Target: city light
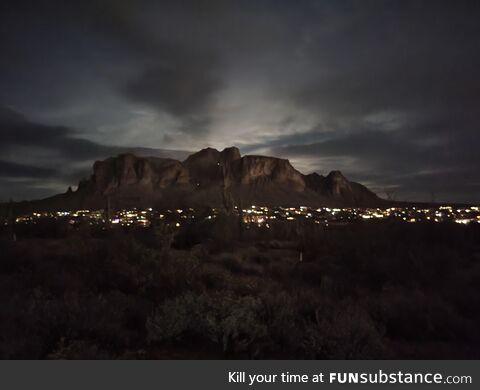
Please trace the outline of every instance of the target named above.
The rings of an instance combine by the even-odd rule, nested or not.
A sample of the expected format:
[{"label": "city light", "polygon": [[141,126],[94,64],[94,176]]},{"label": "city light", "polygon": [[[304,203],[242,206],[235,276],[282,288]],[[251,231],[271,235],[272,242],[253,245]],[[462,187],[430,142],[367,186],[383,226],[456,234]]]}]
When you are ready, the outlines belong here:
[{"label": "city light", "polygon": [[[409,207],[371,208],[351,208],[309,207],[305,206],[297,207],[269,207],[257,205],[253,205],[240,211],[238,207],[234,209],[233,214],[242,217],[242,222],[248,226],[253,225],[270,228],[272,223],[296,221],[326,226],[343,226],[357,222],[372,223],[376,221],[397,221],[409,223],[429,223],[452,222],[463,225],[467,225],[471,223],[480,223],[480,208],[476,206],[462,207],[453,207],[446,205],[429,208]],[[216,219],[219,214],[226,212],[219,208],[212,208],[207,216],[200,214],[194,208],[157,211],[153,208],[143,209],[135,209],[113,211],[107,218],[104,210],[87,210],[44,212],[34,212],[30,214],[19,216],[13,221],[17,224],[36,224],[40,219],[67,220],[70,225],[77,225],[85,222],[91,225],[103,225],[107,222],[113,226],[144,227],[149,227],[156,221],[160,221],[164,224],[179,227],[185,223],[190,223],[196,220],[199,216],[209,221]],[[9,220],[2,223],[8,224]]]}]

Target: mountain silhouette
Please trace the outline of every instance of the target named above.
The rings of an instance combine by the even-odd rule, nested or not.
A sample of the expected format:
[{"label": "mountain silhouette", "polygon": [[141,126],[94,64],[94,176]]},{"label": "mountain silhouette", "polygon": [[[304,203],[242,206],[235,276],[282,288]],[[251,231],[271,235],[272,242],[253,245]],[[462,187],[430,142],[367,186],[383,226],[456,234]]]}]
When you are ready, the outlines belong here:
[{"label": "mountain silhouette", "polygon": [[294,206],[371,207],[381,206],[387,202],[361,184],[349,181],[338,171],[332,171],[326,177],[315,173],[305,175],[296,170],[287,159],[266,156],[250,155],[241,156],[239,149],[235,147],[230,147],[221,151],[211,148],[203,149],[191,155],[183,161],[167,158],[151,157],[141,157],[130,153],[108,158],[94,163],[92,175],[87,179],[81,180],[76,191],[69,190],[65,193],[41,200],[22,203],[25,207],[35,210],[102,209],[108,200],[114,208],[147,207],[163,208],[182,207],[232,207],[236,205]]}]

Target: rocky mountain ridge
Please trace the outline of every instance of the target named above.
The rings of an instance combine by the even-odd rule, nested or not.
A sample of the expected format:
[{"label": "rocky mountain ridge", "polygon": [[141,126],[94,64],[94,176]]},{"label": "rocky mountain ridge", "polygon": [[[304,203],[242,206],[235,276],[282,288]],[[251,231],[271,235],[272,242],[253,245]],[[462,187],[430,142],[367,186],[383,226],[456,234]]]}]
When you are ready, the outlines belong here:
[{"label": "rocky mountain ridge", "polygon": [[77,191],[70,190],[63,194],[40,201],[35,201],[38,209],[103,208],[107,199],[116,208],[137,207],[218,207],[224,206],[226,201],[235,204],[249,205],[254,204],[274,206],[327,206],[358,207],[377,206],[386,202],[362,185],[348,180],[338,171],[332,171],[326,177],[315,173],[305,175],[296,170],[287,159],[273,157],[250,155],[241,156],[239,149],[233,146],[220,151],[211,148],[207,148],[191,155],[182,162],[174,159],[153,157],[140,157],[133,154],[123,154],[94,163],[91,177],[80,182]]}]

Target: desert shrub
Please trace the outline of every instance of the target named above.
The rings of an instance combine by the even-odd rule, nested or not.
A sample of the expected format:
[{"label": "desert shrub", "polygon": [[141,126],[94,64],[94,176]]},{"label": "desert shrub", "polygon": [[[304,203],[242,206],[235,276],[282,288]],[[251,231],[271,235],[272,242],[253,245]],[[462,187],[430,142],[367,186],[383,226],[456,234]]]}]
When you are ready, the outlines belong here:
[{"label": "desert shrub", "polygon": [[67,340],[63,337],[62,337],[52,352],[48,354],[47,358],[57,360],[76,360],[80,359],[85,360],[99,360],[110,359],[113,357],[107,352],[100,349],[98,345],[91,341],[87,340]]},{"label": "desert shrub", "polygon": [[261,275],[263,270],[262,266],[251,262],[249,258],[243,258],[240,254],[236,253],[222,253],[211,260],[218,264],[223,268],[227,270],[233,274],[256,275]]},{"label": "desert shrub", "polygon": [[4,300],[0,306],[0,322],[1,326],[0,341],[0,358],[5,359],[38,359],[44,357],[54,344],[59,336],[61,332],[60,326],[63,318],[63,306],[61,301],[54,298],[40,288],[36,288],[35,290],[18,292],[7,300]]},{"label": "desert shrub", "polygon": [[138,336],[135,332],[127,326],[130,309],[136,304],[133,298],[126,295],[118,291],[113,291],[106,294],[95,295],[90,293],[82,294],[69,294],[65,297],[66,317],[65,326],[67,330],[66,336],[75,339],[91,338],[101,340],[101,344],[114,345],[123,348],[130,345]]},{"label": "desert shrub", "polygon": [[149,298],[157,301],[164,298],[169,298],[180,294],[190,288],[195,279],[201,263],[195,256],[191,256],[185,252],[175,252],[166,257],[161,257],[156,260],[156,265],[149,282],[146,286]]},{"label": "desert shrub", "polygon": [[418,289],[412,290],[397,289],[386,291],[380,298],[382,300],[384,311],[381,316],[385,322],[388,336],[395,339],[419,341],[426,341],[430,340],[445,341],[453,340],[460,341],[471,334],[468,322],[465,322],[456,310],[452,307],[450,303],[434,293],[428,293]]},{"label": "desert shrub", "polygon": [[196,304],[196,298],[191,294],[185,294],[166,301],[153,312],[147,319],[146,325],[148,341],[160,341],[176,339],[180,337],[194,325],[194,312]]},{"label": "desert shrub", "polygon": [[220,213],[215,219],[211,229],[211,240],[209,244],[211,252],[216,253],[226,252],[226,251],[230,250],[234,242],[239,239],[240,235],[240,227],[238,217],[234,215],[229,215]]},{"label": "desert shrub", "polygon": [[295,265],[292,269],[291,273],[297,278],[303,281],[304,283],[313,285],[314,286],[321,286],[323,280],[326,273],[324,267],[321,263],[317,262],[303,262]]},{"label": "desert shrub", "polygon": [[261,347],[260,343],[268,337],[268,330],[263,317],[263,306],[261,300],[251,296],[247,296],[236,300],[228,310],[228,315],[225,316],[220,323],[222,343],[225,351],[231,350],[238,353],[248,351],[251,356],[259,355]]},{"label": "desert shrub", "polygon": [[351,302],[331,302],[325,301],[315,310],[315,320],[304,322],[304,337],[302,345],[307,356],[316,359],[368,359],[385,357],[387,348],[383,341],[382,329],[378,327],[365,310],[358,304]]},{"label": "desert shrub", "polygon": [[196,245],[207,242],[212,236],[212,231],[215,221],[202,219],[199,221],[195,221],[188,223],[183,223],[179,231],[175,234],[173,242],[173,247],[177,249],[189,249]]},{"label": "desert shrub", "polygon": [[219,291],[232,289],[235,282],[235,279],[230,271],[215,263],[203,263],[195,270],[195,274],[192,277],[192,290],[197,292],[210,291]]},{"label": "desert shrub", "polygon": [[262,293],[261,298],[263,305],[263,311],[266,325],[268,329],[268,335],[271,341],[266,349],[264,357],[271,355],[282,357],[293,357],[299,355],[299,351],[301,346],[303,335],[302,336],[301,325],[302,317],[299,313],[300,306],[298,301],[294,295],[278,289],[274,288]]},{"label": "desert shrub", "polygon": [[147,320],[148,341],[169,341],[183,337],[190,334],[221,344],[225,352],[232,351],[236,353],[247,352],[262,338],[266,336],[267,330],[261,316],[261,302],[257,298],[249,297],[235,297],[216,294],[210,294],[194,295],[189,293],[165,302],[157,308]]}]

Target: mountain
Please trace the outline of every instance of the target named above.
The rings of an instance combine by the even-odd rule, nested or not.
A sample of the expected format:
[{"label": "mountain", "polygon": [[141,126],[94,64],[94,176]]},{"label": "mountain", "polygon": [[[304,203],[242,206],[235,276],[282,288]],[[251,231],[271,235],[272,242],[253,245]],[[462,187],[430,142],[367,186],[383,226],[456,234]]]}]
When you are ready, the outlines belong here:
[{"label": "mountain", "polygon": [[107,198],[115,208],[141,207],[156,207],[160,208],[181,207],[226,206],[235,204],[248,205],[253,204],[275,206],[324,206],[353,207],[380,206],[387,203],[363,185],[348,180],[338,171],[332,171],[326,177],[315,173],[305,175],[296,170],[287,159],[252,155],[241,156],[238,148],[230,147],[221,151],[211,148],[207,148],[191,155],[182,162],[174,159],[154,157],[142,157],[132,154],[124,154],[94,163],[91,177],[80,182],[76,191],[69,189],[66,193],[42,200],[24,203],[25,207],[38,210],[95,208],[104,208]]}]

